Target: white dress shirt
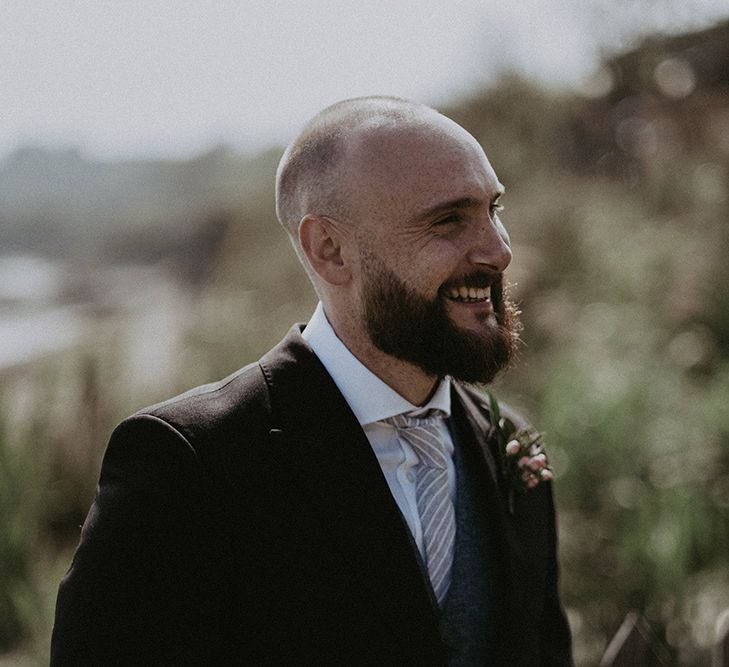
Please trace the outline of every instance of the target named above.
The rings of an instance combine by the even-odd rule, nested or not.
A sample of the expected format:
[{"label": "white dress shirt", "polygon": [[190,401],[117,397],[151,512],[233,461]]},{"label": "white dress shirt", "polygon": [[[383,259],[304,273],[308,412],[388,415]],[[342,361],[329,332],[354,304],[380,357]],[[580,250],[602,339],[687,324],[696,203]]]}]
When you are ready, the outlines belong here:
[{"label": "white dress shirt", "polygon": [[[373,373],[355,357],[337,336],[324,313],[323,306],[319,303],[302,335],[329,373],[359,422],[376,456],[393,497],[406,521],[422,557],[424,553],[421,525],[416,503],[415,486],[416,478],[414,468],[418,463],[418,457],[408,444],[400,441],[395,428],[381,421],[404,412],[417,417],[435,408],[450,416],[450,381],[448,377],[442,380],[430,400],[423,406],[413,405]],[[455,501],[455,471],[452,459],[454,443],[444,420],[441,424],[441,435],[449,462],[449,484],[451,499]]]}]

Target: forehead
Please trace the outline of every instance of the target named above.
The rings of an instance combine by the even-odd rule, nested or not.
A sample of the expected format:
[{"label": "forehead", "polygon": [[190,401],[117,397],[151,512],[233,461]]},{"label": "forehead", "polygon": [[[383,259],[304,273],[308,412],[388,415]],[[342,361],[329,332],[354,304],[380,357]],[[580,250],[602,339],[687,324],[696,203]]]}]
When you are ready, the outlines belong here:
[{"label": "forehead", "polygon": [[434,207],[443,202],[455,199],[491,202],[503,189],[480,145],[463,128],[443,117],[443,121],[434,121],[406,126],[380,127],[360,132],[349,146],[345,175],[347,196],[354,208],[364,217],[380,217],[385,214],[390,220],[396,213],[406,216],[410,213]]}]

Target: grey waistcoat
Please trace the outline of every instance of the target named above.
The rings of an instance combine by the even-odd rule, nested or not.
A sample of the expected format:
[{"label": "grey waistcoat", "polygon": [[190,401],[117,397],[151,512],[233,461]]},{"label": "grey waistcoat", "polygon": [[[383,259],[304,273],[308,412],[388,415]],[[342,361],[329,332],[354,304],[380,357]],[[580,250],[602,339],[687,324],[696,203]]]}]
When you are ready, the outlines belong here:
[{"label": "grey waistcoat", "polygon": [[456,435],[451,428],[455,446],[454,461],[456,476],[456,502],[455,507],[456,535],[451,583],[441,616],[440,629],[443,642],[449,649],[449,666],[460,667],[476,667],[490,664],[490,645],[493,645],[494,609],[489,563],[490,559],[484,486],[486,469],[456,441]]}]

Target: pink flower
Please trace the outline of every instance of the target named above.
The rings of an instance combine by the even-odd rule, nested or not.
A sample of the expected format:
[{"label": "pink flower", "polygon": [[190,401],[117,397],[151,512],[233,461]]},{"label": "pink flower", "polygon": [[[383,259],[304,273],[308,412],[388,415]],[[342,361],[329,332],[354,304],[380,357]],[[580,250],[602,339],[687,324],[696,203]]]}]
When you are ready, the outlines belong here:
[{"label": "pink flower", "polygon": [[528,466],[530,462],[531,459],[527,456],[522,456],[518,461],[517,463],[520,468],[524,468]]},{"label": "pink flower", "polygon": [[520,452],[521,448],[520,443],[516,440],[512,440],[507,443],[505,450],[506,450],[507,455],[512,455],[510,456],[516,455]]},{"label": "pink flower", "polygon": [[541,471],[541,479],[545,481],[549,481],[553,480],[553,474],[551,470],[550,469],[546,469]]},{"label": "pink flower", "polygon": [[545,453],[541,453],[531,458],[530,465],[533,468],[537,469],[541,469],[545,467],[547,461]]}]

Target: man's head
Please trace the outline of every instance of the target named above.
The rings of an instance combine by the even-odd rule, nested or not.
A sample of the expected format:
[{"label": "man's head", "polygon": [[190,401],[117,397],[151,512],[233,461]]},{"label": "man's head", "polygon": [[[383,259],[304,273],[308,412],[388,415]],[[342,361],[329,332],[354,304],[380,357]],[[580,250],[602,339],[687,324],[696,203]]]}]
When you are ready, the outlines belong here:
[{"label": "man's head", "polygon": [[305,128],[284,153],[277,175],[277,215],[288,233],[321,298],[335,331],[363,362],[370,348],[412,365],[431,377],[450,375],[466,381],[488,381],[511,358],[519,332],[516,313],[503,292],[502,273],[512,258],[508,237],[497,216],[499,195],[504,191],[480,146],[464,129],[432,109],[400,99],[379,97],[347,100],[322,111]]}]

